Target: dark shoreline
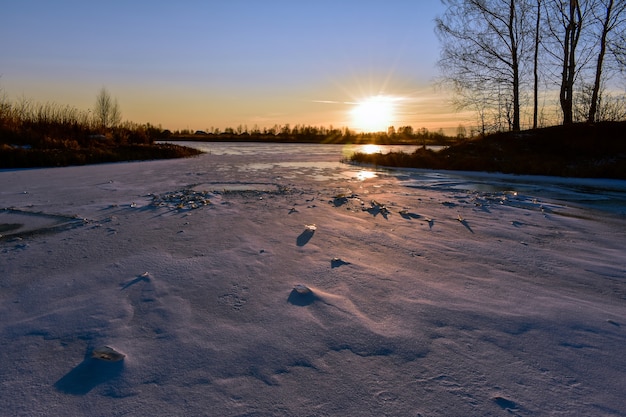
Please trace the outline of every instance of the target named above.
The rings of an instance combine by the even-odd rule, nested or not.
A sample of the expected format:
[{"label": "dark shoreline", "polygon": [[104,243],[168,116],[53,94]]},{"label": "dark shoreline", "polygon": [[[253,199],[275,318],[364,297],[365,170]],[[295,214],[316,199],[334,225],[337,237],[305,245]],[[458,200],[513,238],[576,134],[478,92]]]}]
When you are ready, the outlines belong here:
[{"label": "dark shoreline", "polygon": [[203,153],[199,150],[174,144],[149,144],[134,144],[115,146],[100,146],[75,149],[51,148],[39,148],[19,147],[3,148],[0,154],[0,169],[34,168],[53,167],[75,166],[119,162],[168,159],[192,157]]},{"label": "dark shoreline", "polygon": [[604,122],[593,124],[576,124],[516,132],[497,133],[478,139],[468,140],[436,152],[423,147],[410,154],[399,152],[384,154],[370,154],[356,153],[350,159],[351,161],[379,166],[444,170],[497,172],[509,174],[558,176],[562,177],[626,179],[626,122]]}]

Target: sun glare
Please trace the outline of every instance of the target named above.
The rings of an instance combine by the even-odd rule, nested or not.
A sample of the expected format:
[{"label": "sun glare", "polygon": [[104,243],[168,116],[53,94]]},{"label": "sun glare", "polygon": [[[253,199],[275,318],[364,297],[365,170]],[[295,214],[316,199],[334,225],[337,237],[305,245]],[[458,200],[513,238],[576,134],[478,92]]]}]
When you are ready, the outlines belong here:
[{"label": "sun glare", "polygon": [[395,119],[395,106],[396,98],[382,95],[370,97],[356,103],[355,107],[351,110],[352,123],[352,127],[363,132],[374,132],[387,131],[388,127],[392,126]]},{"label": "sun glare", "polygon": [[382,148],[378,145],[374,144],[365,144],[367,145],[363,145],[359,151],[364,153],[367,154],[372,154],[382,152]]}]

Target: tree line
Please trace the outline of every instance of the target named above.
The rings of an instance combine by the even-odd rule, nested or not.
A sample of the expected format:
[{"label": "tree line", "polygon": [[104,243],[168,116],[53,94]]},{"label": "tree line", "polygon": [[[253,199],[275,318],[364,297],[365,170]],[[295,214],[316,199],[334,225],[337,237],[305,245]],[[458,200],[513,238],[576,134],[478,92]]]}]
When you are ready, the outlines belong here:
[{"label": "tree line", "polygon": [[166,131],[167,138],[171,140],[216,141],[246,141],[255,142],[259,141],[307,143],[358,143],[391,144],[442,145],[449,145],[466,138],[464,129],[460,129],[456,136],[446,135],[442,129],[431,131],[426,128],[415,129],[411,126],[389,127],[387,132],[358,132],[346,127],[342,128],[305,125],[278,124],[271,127],[261,128],[255,126],[250,129],[244,125],[240,125],[236,128],[228,127],[222,130],[218,128],[194,131],[187,129],[173,131]]},{"label": "tree line", "polygon": [[[626,65],[626,0],[441,0],[447,9],[436,21],[436,31],[442,46],[439,63],[443,83],[453,87],[456,108],[472,110],[477,116],[482,132],[506,130],[519,131],[526,120],[526,124],[536,129],[546,117],[540,109],[540,102],[549,102],[551,95],[555,97],[561,122],[565,125],[582,121],[623,120],[626,116],[626,102],[623,94],[614,95],[611,91],[624,76]],[[549,124],[554,119],[547,115]]]}]

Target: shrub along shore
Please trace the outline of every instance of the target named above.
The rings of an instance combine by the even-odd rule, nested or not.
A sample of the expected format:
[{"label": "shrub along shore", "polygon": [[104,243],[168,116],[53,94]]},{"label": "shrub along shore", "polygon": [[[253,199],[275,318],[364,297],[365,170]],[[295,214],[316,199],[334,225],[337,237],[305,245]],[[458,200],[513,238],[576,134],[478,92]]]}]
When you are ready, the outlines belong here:
[{"label": "shrub along shore", "polygon": [[160,128],[147,124],[137,124],[128,122],[112,127],[107,127],[97,123],[90,117],[89,113],[78,110],[72,107],[53,104],[33,105],[22,103],[17,106],[0,100],[0,169],[79,165],[137,160],[177,158],[197,155],[202,152],[195,149],[171,144],[161,144],[154,141],[164,138],[164,132]]},{"label": "shrub along shore", "polygon": [[558,126],[518,132],[495,133],[478,139],[470,139],[436,152],[423,147],[410,154],[401,152],[371,154],[357,153],[350,158],[352,162],[372,164],[378,166],[419,168],[428,169],[498,172],[524,175],[543,175],[567,177],[576,177],[626,179],[626,122],[603,122],[594,124],[577,124]]},{"label": "shrub along shore", "polygon": [[4,145],[0,148],[0,169],[28,168],[41,167],[53,167],[131,161],[178,158],[194,156],[203,153],[198,150],[173,144],[107,144],[97,143],[68,148],[64,147],[37,148],[25,147],[17,148]]}]

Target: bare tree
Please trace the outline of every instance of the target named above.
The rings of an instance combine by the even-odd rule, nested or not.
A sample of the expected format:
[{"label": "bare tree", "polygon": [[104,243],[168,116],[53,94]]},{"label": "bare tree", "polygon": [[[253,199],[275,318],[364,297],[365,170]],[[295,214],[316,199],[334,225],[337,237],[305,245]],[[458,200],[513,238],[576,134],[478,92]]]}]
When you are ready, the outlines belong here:
[{"label": "bare tree", "polygon": [[[436,20],[436,31],[442,43],[442,51],[439,65],[444,74],[444,80],[454,85],[457,95],[457,105],[461,107],[491,109],[496,112],[500,121],[504,117],[507,121],[509,130],[520,131],[520,92],[522,81],[522,63],[529,51],[525,44],[528,33],[527,15],[530,5],[530,0],[441,0],[447,8],[442,17]],[[478,105],[475,100],[486,100]],[[485,120],[483,112],[481,118]]]},{"label": "bare tree", "polygon": [[94,117],[97,124],[104,129],[117,126],[121,120],[121,112],[118,104],[117,99],[112,98],[107,89],[103,87],[98,94],[96,100],[94,110]]},{"label": "bare tree", "polygon": [[[531,106],[524,106],[524,99],[530,93],[532,84],[532,127],[539,127],[540,76],[547,83],[554,82],[558,96],[558,111],[564,124],[585,120],[591,122],[619,116],[620,103],[625,103],[623,96],[615,98],[612,92],[602,90],[614,86],[614,77],[617,72],[626,73],[626,0],[441,0],[446,7],[444,14],[436,20],[436,32],[442,44],[439,66],[442,71],[442,81],[452,87],[454,92],[453,101],[458,109],[473,109],[477,114],[482,133],[495,130],[520,130],[521,112],[531,112]],[[556,92],[548,87],[547,93]]]},{"label": "bare tree", "polygon": [[573,107],[574,83],[577,70],[576,61],[576,50],[582,29],[582,14],[579,1],[574,0],[570,0],[568,9],[564,10],[561,8],[562,23],[564,27],[562,65],[562,78],[559,98],[563,114],[563,124],[573,123]]},{"label": "bare tree", "polygon": [[563,119],[563,124],[570,124],[574,122],[574,107],[575,83],[580,74],[587,68],[592,59],[595,40],[589,28],[591,23],[591,13],[597,0],[548,0],[545,4],[546,19],[545,24],[546,36],[543,41],[544,49],[548,55],[554,59],[555,67],[559,67],[559,101]]},{"label": "bare tree", "polygon": [[600,98],[602,78],[606,53],[610,40],[609,36],[615,31],[623,33],[626,25],[624,18],[626,6],[626,0],[599,0],[598,5],[603,13],[596,17],[600,29],[599,34],[599,50],[596,62],[594,82],[589,106],[588,121],[591,123],[595,122],[600,102]]},{"label": "bare tree", "polygon": [[611,52],[619,66],[621,72],[626,72],[626,35],[625,31],[620,33],[617,33],[611,45]]},{"label": "bare tree", "polygon": [[537,9],[536,10],[535,31],[534,36],[533,69],[533,129],[538,128],[538,107],[539,85],[539,67],[538,63],[541,40],[541,9],[542,7],[541,0],[536,0]]}]

